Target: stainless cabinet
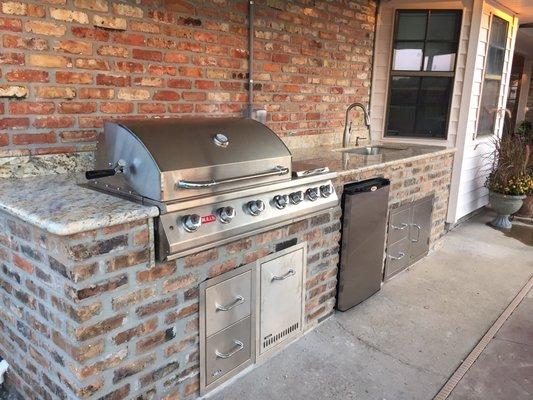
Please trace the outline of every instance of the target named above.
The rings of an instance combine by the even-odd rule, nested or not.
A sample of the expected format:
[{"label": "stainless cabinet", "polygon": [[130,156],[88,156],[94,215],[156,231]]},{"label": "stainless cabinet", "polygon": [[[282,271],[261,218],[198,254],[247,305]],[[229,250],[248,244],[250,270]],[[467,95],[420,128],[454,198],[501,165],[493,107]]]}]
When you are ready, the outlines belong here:
[{"label": "stainless cabinet", "polygon": [[426,255],[429,249],[429,241],[431,230],[434,195],[427,197],[405,205],[391,211],[389,217],[386,257],[384,279],[386,280],[403,270]]},{"label": "stainless cabinet", "polygon": [[250,264],[200,283],[200,390],[202,395],[225,381],[252,364],[255,360],[255,273],[256,269],[254,264]]},{"label": "stainless cabinet", "polygon": [[258,264],[258,272],[259,276],[257,282],[258,286],[257,319],[257,327],[258,337],[256,343],[257,348],[256,355],[259,360],[270,352],[280,348],[302,332],[304,313],[304,301],[306,244],[302,243],[261,259]]}]

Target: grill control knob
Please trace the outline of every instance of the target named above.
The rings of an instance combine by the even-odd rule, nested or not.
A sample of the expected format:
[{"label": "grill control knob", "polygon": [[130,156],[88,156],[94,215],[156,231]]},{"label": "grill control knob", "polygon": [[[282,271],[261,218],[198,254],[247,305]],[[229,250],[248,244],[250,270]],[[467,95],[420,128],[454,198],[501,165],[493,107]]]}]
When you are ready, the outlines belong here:
[{"label": "grill control knob", "polygon": [[276,195],[275,197],[274,195],[273,201],[276,208],[281,209],[285,208],[289,202],[289,197],[286,195]]},{"label": "grill control knob", "polygon": [[311,201],[314,201],[318,199],[319,197],[319,189],[316,187],[312,187],[314,188],[308,188],[305,193],[307,198]]},{"label": "grill control knob", "polygon": [[298,204],[303,201],[303,192],[301,191],[296,191],[298,192],[293,192],[289,194],[290,202],[293,204]]},{"label": "grill control knob", "polygon": [[247,203],[247,207],[250,214],[254,216],[258,216],[265,209],[265,205],[263,201],[261,200],[255,200]]},{"label": "grill control knob", "polygon": [[320,192],[321,196],[325,198],[330,196],[333,192],[333,188],[332,185],[328,184],[320,186]]},{"label": "grill control knob", "polygon": [[200,228],[202,224],[201,217],[197,214],[193,214],[183,217],[182,222],[184,229],[188,232],[193,232]]},{"label": "grill control knob", "polygon": [[226,206],[228,207],[222,207],[217,210],[217,214],[221,223],[228,223],[235,217],[236,213],[234,208],[230,206]]}]

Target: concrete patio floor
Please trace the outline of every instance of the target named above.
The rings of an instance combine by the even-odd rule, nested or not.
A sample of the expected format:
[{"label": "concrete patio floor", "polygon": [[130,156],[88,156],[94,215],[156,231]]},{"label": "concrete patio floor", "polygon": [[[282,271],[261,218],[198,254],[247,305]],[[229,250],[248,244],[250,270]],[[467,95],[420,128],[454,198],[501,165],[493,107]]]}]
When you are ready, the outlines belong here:
[{"label": "concrete patio floor", "polygon": [[[492,214],[478,215],[443,237],[440,248],[411,268],[384,285],[381,292],[348,312],[336,314],[281,353],[208,398],[215,400],[278,400],[375,399],[400,400],[432,399],[449,377],[533,274],[533,226],[519,226],[516,235],[505,234],[486,226]],[[470,399],[468,389],[458,386],[455,399]],[[477,376],[465,376],[470,380],[469,386],[475,386]]]}]

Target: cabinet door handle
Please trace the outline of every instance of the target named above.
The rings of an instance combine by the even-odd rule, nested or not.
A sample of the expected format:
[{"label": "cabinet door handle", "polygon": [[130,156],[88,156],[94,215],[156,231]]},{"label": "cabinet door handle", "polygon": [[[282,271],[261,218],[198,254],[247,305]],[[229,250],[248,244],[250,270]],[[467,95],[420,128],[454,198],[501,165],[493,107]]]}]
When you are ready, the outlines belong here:
[{"label": "cabinet door handle", "polygon": [[234,348],[227,353],[222,353],[217,350],[216,349],[215,353],[217,357],[222,359],[226,359],[231,357],[240,351],[244,348],[244,344],[240,341],[238,340],[234,340]]},{"label": "cabinet door handle", "polygon": [[405,223],[401,223],[400,226],[392,225],[391,226],[393,229],[398,230],[405,230],[409,225]]},{"label": "cabinet door handle", "polygon": [[280,276],[276,275],[272,276],[271,281],[271,282],[280,280],[284,280],[291,276],[295,275],[296,271],[292,268],[290,268],[284,275]]},{"label": "cabinet door handle", "polygon": [[411,239],[411,242],[415,243],[419,242],[420,236],[421,226],[417,224],[412,224],[411,226],[415,227],[417,230],[417,235],[416,239]]},{"label": "cabinet door handle", "polygon": [[397,256],[388,255],[389,258],[393,260],[400,260],[404,257],[405,257],[406,254],[403,252],[399,252],[399,255]]},{"label": "cabinet door handle", "polygon": [[216,303],[215,304],[216,310],[219,311],[229,311],[237,306],[245,302],[244,296],[238,295],[233,302],[230,303],[226,305],[220,305]]}]

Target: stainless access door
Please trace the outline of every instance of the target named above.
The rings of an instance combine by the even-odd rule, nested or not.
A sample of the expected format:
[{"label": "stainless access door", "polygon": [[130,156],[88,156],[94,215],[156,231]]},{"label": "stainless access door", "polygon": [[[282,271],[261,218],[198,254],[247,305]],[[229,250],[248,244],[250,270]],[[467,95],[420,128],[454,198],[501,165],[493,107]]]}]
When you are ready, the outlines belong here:
[{"label": "stainless access door", "polygon": [[337,308],[344,311],[358,304],[379,291],[381,287],[389,192],[389,180],[382,178],[377,178],[345,186],[343,197],[343,221],[341,254],[339,274]]},{"label": "stainless access door", "polygon": [[410,232],[409,236],[410,240],[410,264],[414,263],[427,254],[429,249],[429,241],[431,230],[431,226],[434,197],[430,196],[413,203],[412,208],[411,215]]}]

